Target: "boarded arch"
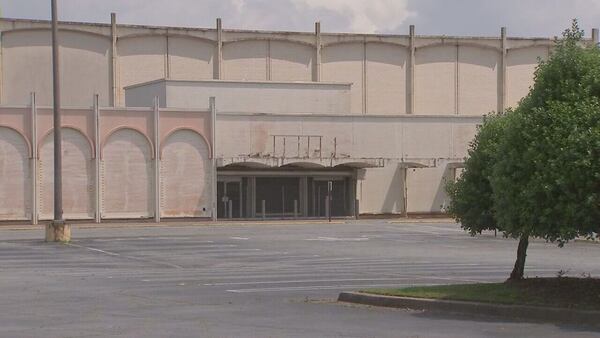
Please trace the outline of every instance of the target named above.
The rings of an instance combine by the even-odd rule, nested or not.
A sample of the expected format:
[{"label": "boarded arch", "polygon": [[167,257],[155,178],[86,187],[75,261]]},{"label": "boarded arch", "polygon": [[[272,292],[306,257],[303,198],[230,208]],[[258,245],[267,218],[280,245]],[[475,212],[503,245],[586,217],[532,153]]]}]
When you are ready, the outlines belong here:
[{"label": "boarded arch", "polygon": [[102,218],[146,218],[154,216],[154,172],[152,162],[152,148],[145,136],[136,130],[123,128],[115,131],[108,137],[103,149],[103,157],[101,170],[102,174]]},{"label": "boarded arch", "polygon": [[31,214],[31,179],[29,163],[29,148],[28,144],[21,134],[10,128],[0,126],[0,220],[25,220],[30,218]]},{"label": "boarded arch", "polygon": [[[62,187],[63,193],[63,211],[65,219],[90,219],[94,217],[94,165],[91,147],[89,141],[80,131],[70,128],[62,128],[63,183]],[[48,220],[53,218],[54,202],[54,163],[53,159],[54,145],[54,133],[50,132],[42,141],[39,152],[38,183],[39,219]]]},{"label": "boarded arch", "polygon": [[161,217],[210,217],[211,205],[211,181],[212,173],[209,148],[204,139],[197,132],[187,129],[181,129],[172,133],[166,140],[163,147],[161,163]]}]

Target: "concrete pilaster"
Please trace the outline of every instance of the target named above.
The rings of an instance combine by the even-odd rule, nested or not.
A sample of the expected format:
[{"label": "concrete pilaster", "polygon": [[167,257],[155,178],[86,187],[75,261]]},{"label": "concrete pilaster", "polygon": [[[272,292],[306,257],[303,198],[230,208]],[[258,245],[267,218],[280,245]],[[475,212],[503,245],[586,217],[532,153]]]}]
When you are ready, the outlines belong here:
[{"label": "concrete pilaster", "polygon": [[407,92],[406,103],[407,101],[406,112],[408,114],[414,114],[414,104],[415,74],[415,26],[410,24],[409,31],[409,62],[407,72]]},{"label": "concrete pilaster", "polygon": [[165,36],[165,45],[166,43],[165,50],[165,63],[164,67],[165,73],[164,75],[166,79],[170,79],[170,71],[171,65],[169,49],[169,36],[168,31],[167,29]]},{"label": "concrete pilaster", "polygon": [[154,185],[155,183],[155,222],[160,222],[160,215],[161,211],[160,204],[161,189],[160,182],[160,132],[160,119],[159,98],[155,96],[154,103],[154,158],[154,170],[155,174],[154,176],[155,180]]},{"label": "concrete pilaster", "polygon": [[408,174],[408,170],[407,166],[402,168],[403,174],[403,185],[404,183],[403,192],[403,215],[404,217],[408,217],[408,187],[407,180]]},{"label": "concrete pilaster", "polygon": [[211,114],[211,143],[210,147],[211,151],[211,159],[212,165],[211,176],[211,187],[212,203],[211,217],[213,221],[217,221],[217,202],[218,204],[217,195],[217,172],[216,149],[216,119],[217,117],[215,97],[210,97],[209,102],[209,107]]},{"label": "concrete pilaster", "polygon": [[111,94],[110,101],[112,106],[114,107],[120,104],[119,95],[119,89],[117,69],[117,34],[116,14],[111,12],[111,44],[110,55],[111,59],[110,68]]},{"label": "concrete pilaster", "polygon": [[362,72],[362,95],[363,99],[362,101],[363,103],[362,112],[366,115],[368,111],[368,102],[367,92],[368,94],[367,87],[367,52],[367,46],[366,37],[363,43],[363,49]]},{"label": "concrete pilaster", "polygon": [[32,219],[32,224],[38,224],[38,194],[37,190],[38,186],[38,165],[37,142],[37,117],[36,96],[35,92],[30,93],[31,111],[31,145],[32,149],[31,164],[31,187]]},{"label": "concrete pilaster", "polygon": [[94,191],[95,213],[95,222],[100,224],[101,220],[101,196],[100,173],[100,167],[101,163],[100,152],[99,127],[99,95],[95,94],[93,98],[94,138]]},{"label": "concrete pilaster", "polygon": [[0,32],[0,104],[4,103],[3,102],[2,98],[3,94],[3,80],[2,82],[3,74],[3,64],[2,59],[3,61],[2,52],[2,38],[3,40],[2,32]]},{"label": "concrete pilaster", "polygon": [[316,58],[314,76],[313,80],[317,82],[321,82],[321,65],[322,61],[321,48],[321,27],[320,22],[316,22],[315,25],[315,44],[316,50],[315,48],[316,54],[315,56]]},{"label": "concrete pilaster", "polygon": [[498,112],[504,112],[506,105],[506,95],[507,73],[507,48],[506,27],[501,27],[501,64],[499,78],[499,84],[498,107]]},{"label": "concrete pilaster", "polygon": [[268,81],[272,80],[272,71],[271,52],[271,40],[267,40],[267,44],[266,49],[267,47],[266,56],[266,78]]},{"label": "concrete pilaster", "polygon": [[214,79],[222,79],[222,48],[223,44],[222,33],[222,22],[221,18],[217,18],[216,21],[217,44],[217,52],[216,63],[214,71]]},{"label": "concrete pilaster", "polygon": [[457,116],[459,114],[460,110],[460,74],[459,76],[460,70],[460,62],[459,58],[460,46],[458,42],[457,41],[456,48],[455,69],[455,92],[454,99],[455,103],[454,112]]},{"label": "concrete pilaster", "polygon": [[593,28],[592,31],[592,42],[594,45],[598,45],[599,43],[599,29],[597,28]]}]

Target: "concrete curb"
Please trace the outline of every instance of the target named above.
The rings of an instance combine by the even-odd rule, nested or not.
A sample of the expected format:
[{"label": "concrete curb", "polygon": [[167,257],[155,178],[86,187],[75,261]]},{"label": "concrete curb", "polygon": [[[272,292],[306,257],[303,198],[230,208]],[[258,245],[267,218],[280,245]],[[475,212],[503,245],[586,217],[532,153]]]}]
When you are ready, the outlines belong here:
[{"label": "concrete curb", "polygon": [[341,292],[337,301],[359,304],[384,307],[399,308],[437,312],[468,314],[482,316],[499,317],[519,320],[560,323],[579,324],[593,326],[600,326],[600,311],[593,311],[577,310],[558,308],[549,308],[533,306],[513,305],[495,304],[461,301],[426,299],[377,295],[357,292]]}]

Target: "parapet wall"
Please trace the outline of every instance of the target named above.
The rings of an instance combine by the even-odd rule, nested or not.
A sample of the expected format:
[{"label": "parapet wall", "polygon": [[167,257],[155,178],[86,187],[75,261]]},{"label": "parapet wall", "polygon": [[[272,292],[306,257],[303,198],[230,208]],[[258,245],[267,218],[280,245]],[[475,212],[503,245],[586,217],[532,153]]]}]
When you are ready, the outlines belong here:
[{"label": "parapet wall", "polygon": [[[61,23],[60,35],[64,105],[84,106],[92,95],[99,94],[101,106],[125,106],[124,87],[162,78],[181,80],[204,80],[208,79],[266,81],[316,81],[352,83],[350,113],[382,115],[421,114],[448,115],[480,115],[514,105],[527,93],[538,58],[546,59],[553,45],[551,38],[509,38],[504,32],[495,37],[416,36],[413,29],[409,35],[376,35],[320,33],[320,24],[314,33],[248,31],[216,29],[201,29],[120,25],[115,24]],[[45,21],[0,19],[2,62],[0,104],[27,104],[30,92],[38,92],[38,101],[45,106],[51,104],[51,60],[49,23]]]}]

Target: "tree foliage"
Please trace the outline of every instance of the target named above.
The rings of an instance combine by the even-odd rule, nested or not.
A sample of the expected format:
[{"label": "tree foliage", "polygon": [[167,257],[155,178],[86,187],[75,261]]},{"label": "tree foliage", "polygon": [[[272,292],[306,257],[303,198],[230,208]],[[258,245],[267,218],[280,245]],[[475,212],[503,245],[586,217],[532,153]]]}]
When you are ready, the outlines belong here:
[{"label": "tree foliage", "polygon": [[499,230],[506,236],[521,239],[518,258],[511,278],[522,278],[528,236],[542,238],[562,245],[577,236],[589,236],[600,230],[600,51],[597,46],[586,46],[583,42],[583,33],[574,20],[572,27],[563,33],[563,38],[555,41],[555,47],[548,60],[540,62],[536,69],[534,85],[516,109],[486,118],[470,147],[463,174],[456,183],[448,186],[448,191],[451,197],[449,211],[472,235],[488,229]]}]

